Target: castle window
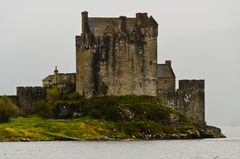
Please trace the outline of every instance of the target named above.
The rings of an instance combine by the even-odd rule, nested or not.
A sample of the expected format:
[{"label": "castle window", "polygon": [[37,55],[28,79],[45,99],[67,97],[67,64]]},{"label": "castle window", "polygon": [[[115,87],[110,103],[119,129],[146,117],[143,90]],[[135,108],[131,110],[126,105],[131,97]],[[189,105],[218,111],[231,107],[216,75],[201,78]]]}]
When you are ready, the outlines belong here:
[{"label": "castle window", "polygon": [[152,65],[152,61],[150,61],[150,65]]}]

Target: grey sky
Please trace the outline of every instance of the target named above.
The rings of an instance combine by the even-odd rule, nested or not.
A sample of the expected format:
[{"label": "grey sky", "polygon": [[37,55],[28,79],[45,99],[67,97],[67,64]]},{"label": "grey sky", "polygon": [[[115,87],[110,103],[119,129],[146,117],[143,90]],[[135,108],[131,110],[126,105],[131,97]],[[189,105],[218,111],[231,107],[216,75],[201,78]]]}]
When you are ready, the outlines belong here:
[{"label": "grey sky", "polygon": [[0,94],[15,94],[15,86],[41,85],[41,79],[52,73],[55,65],[59,67],[59,72],[75,72],[75,35],[80,34],[81,24],[80,13],[85,10],[89,11],[89,16],[118,16],[122,15],[131,16],[135,16],[135,12],[147,12],[155,18],[159,24],[159,43],[158,48],[159,62],[163,62],[166,59],[171,59],[173,64],[173,68],[178,79],[206,79],[206,119],[209,124],[222,125],[236,124],[240,125],[240,83],[240,43],[240,0],[139,0],[123,0],[119,1],[109,0],[103,0],[99,1],[93,0],[0,0],[0,71],[1,75],[0,82]]}]

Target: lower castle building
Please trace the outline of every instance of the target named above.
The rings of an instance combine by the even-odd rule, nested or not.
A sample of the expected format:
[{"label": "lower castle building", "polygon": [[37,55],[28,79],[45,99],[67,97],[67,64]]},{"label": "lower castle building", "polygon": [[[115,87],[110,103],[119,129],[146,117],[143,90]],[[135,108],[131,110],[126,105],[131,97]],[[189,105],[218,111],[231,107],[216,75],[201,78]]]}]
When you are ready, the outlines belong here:
[{"label": "lower castle building", "polygon": [[56,65],[54,72],[54,74],[52,75],[47,76],[47,77],[42,80],[43,87],[48,87],[57,86],[58,88],[62,88],[67,87],[73,89],[71,90],[75,90],[76,88],[76,73],[59,73]]},{"label": "lower castle building", "polygon": [[61,73],[55,67],[54,74],[48,76],[42,80],[44,86],[36,87],[17,87],[17,96],[11,98],[15,100],[19,106],[25,110],[30,110],[34,102],[44,99],[46,96],[46,88],[53,86],[58,86],[59,88],[70,87],[75,91],[87,98],[110,95],[119,96],[129,95],[150,96],[156,97],[156,99],[161,100],[168,106],[179,111],[179,112],[188,117],[197,124],[201,125],[205,125],[205,105],[204,80],[179,80],[179,89],[176,89],[176,78],[169,59],[163,64],[157,64],[157,47],[158,25],[154,18],[146,13],[137,13],[135,17],[128,18],[124,16],[110,18],[100,17],[88,17],[88,12],[82,12],[82,34],[76,37],[76,73],[69,73],[65,74]]}]

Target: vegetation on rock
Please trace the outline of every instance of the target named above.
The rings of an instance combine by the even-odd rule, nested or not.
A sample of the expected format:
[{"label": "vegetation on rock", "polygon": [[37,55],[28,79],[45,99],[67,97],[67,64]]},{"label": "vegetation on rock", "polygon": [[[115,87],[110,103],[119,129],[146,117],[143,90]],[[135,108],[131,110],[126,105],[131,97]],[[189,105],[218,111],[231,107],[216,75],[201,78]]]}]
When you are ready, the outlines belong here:
[{"label": "vegetation on rock", "polygon": [[[0,141],[34,141],[67,140],[103,140],[142,139],[178,139],[201,138],[201,131],[198,131],[194,124],[191,122],[184,116],[161,103],[157,103],[153,97],[135,96],[124,96],[120,97],[114,96],[106,96],[87,99],[80,97],[77,93],[65,94],[60,92],[55,87],[47,91],[48,93],[46,100],[35,103],[35,115],[27,117],[12,118],[9,122],[0,124]],[[8,110],[8,114],[15,114],[17,111],[12,103],[6,98],[0,98],[0,106],[4,105],[8,105],[12,106],[12,111]]]}]

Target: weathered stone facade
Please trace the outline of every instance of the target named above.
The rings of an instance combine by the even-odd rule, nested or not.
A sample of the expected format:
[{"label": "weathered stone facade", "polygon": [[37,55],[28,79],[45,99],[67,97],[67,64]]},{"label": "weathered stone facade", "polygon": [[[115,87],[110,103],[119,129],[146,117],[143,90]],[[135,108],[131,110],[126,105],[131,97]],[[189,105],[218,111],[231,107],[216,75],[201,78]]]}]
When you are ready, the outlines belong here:
[{"label": "weathered stone facade", "polygon": [[189,118],[196,123],[201,125],[205,124],[205,103],[204,80],[180,80],[179,83],[179,88],[177,91],[178,99],[176,107],[181,113]]},{"label": "weathered stone facade", "polygon": [[110,95],[115,95],[119,96],[128,95],[140,95],[157,96],[157,92],[156,88],[157,82],[157,45],[158,25],[152,17],[148,17],[147,13],[137,13],[135,18],[127,18],[122,16],[118,18],[96,18],[88,17],[88,12],[82,12],[82,32],[81,36],[76,36],[76,61],[77,67],[76,80],[77,78],[76,88],[77,92],[88,98],[95,96]]},{"label": "weathered stone facade", "polygon": [[157,47],[158,25],[156,21],[152,17],[148,17],[146,13],[137,13],[135,18],[128,18],[121,16],[118,18],[98,18],[88,17],[88,12],[82,12],[82,32],[81,36],[76,36],[76,91],[87,98],[95,96],[110,95],[115,95],[119,96],[128,95],[142,95],[153,96],[164,99],[166,105],[172,107],[188,117],[196,123],[201,125],[205,124],[204,101],[204,80],[179,80],[179,89],[176,91],[175,85],[176,81],[175,75],[172,69],[170,60],[166,61],[165,64],[157,64]]},{"label": "weathered stone facade", "polygon": [[165,64],[158,64],[157,70],[158,68],[157,81],[157,92],[164,91],[175,91],[175,75],[172,69],[171,65],[171,61],[169,60],[165,61]]},{"label": "weathered stone facade", "polygon": [[28,113],[32,111],[34,109],[33,106],[35,102],[42,100],[46,98],[46,94],[47,92],[45,88],[43,87],[37,86],[39,87],[17,87],[17,105],[24,111],[22,112]]},{"label": "weathered stone facade", "polygon": [[182,114],[186,116],[190,119],[195,123],[199,125],[205,125],[205,99],[204,84],[204,80],[179,80],[179,89],[175,90],[168,90],[160,91],[158,92],[158,96],[167,106],[171,107],[176,110],[177,110]]}]

